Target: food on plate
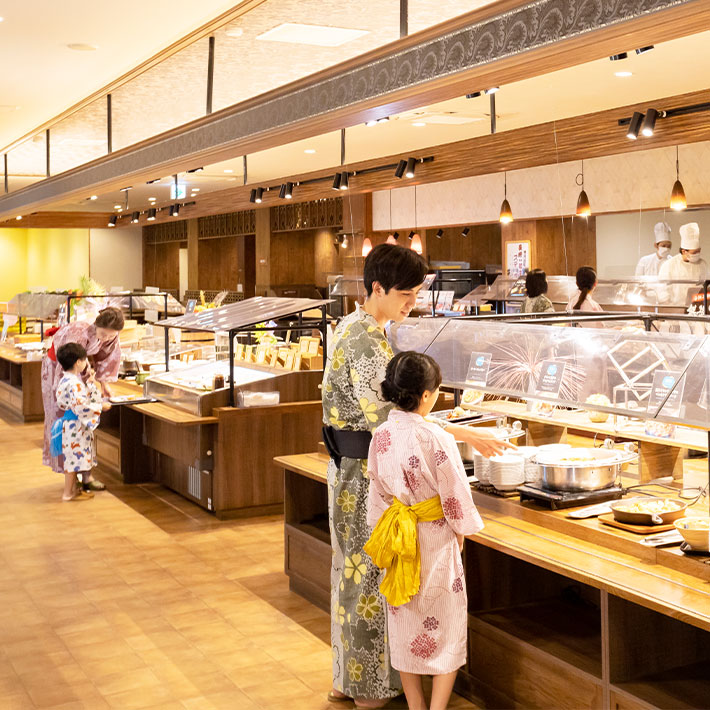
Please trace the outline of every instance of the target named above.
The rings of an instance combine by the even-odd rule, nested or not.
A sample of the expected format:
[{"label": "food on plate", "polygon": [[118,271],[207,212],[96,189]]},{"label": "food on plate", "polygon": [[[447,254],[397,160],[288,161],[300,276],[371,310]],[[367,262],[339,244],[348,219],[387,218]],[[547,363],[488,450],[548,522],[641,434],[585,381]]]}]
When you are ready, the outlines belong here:
[{"label": "food on plate", "polygon": [[450,420],[467,416],[467,412],[461,407],[457,406],[446,415],[446,418]]},{"label": "food on plate", "polygon": [[[683,523],[682,528],[689,530],[693,530],[710,531],[710,518],[685,518],[681,520],[683,521],[678,521],[678,523]],[[679,524],[677,527],[681,527]]]},{"label": "food on plate", "polygon": [[670,423],[662,422],[654,420],[647,420],[644,425],[644,430],[647,435],[662,438],[668,438],[672,437],[675,431],[675,425]]},{"label": "food on plate", "polygon": [[[585,401],[586,404],[601,406],[611,406],[611,402],[607,396],[602,394],[591,394]],[[603,423],[607,421],[608,417],[608,413],[593,411],[588,411],[590,420],[595,423]]]},{"label": "food on plate", "polygon": [[614,508],[622,512],[648,514],[658,514],[676,511],[681,506],[678,502],[667,499],[650,499],[646,501],[637,501],[633,503],[613,505]]},{"label": "food on plate", "polygon": [[468,405],[472,405],[480,403],[483,399],[484,393],[478,390],[466,389],[463,393],[462,398],[462,402]]},{"label": "food on plate", "polygon": [[551,416],[553,413],[556,406],[547,402],[536,400],[533,404],[533,412],[534,412],[543,416]]}]

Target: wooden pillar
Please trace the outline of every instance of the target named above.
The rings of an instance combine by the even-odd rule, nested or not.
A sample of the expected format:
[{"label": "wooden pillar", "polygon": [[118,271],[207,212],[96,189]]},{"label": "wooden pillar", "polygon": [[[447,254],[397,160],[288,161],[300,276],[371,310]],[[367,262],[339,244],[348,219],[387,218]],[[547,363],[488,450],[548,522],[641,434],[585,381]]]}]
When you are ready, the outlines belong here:
[{"label": "wooden pillar", "polygon": [[196,290],[200,288],[199,279],[199,253],[198,230],[198,219],[191,219],[187,221],[187,248],[188,270],[187,280],[189,290]]},{"label": "wooden pillar", "polygon": [[255,210],[255,258],[256,262],[255,289],[255,295],[260,296],[267,295],[271,284],[270,265],[270,245],[271,233],[270,212],[270,208],[261,208]]}]

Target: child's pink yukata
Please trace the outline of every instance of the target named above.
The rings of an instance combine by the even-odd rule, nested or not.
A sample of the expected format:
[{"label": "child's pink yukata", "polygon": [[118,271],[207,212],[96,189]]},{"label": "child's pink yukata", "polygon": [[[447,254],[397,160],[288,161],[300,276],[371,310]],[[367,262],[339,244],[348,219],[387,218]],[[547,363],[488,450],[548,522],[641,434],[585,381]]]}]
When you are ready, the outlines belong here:
[{"label": "child's pink yukata", "polygon": [[463,567],[456,534],[469,535],[481,530],[484,524],[474,505],[461,458],[454,438],[437,424],[428,422],[418,414],[392,409],[387,420],[376,431],[369,451],[368,470],[370,478],[368,506],[368,524],[373,527],[395,498],[409,507],[439,494],[445,518],[430,522],[418,522],[417,527],[421,558],[421,579],[419,591],[411,601],[398,607],[388,606],[388,629],[392,666],[399,671],[425,675],[438,675],[455,671],[465,663],[467,647],[467,600]]}]

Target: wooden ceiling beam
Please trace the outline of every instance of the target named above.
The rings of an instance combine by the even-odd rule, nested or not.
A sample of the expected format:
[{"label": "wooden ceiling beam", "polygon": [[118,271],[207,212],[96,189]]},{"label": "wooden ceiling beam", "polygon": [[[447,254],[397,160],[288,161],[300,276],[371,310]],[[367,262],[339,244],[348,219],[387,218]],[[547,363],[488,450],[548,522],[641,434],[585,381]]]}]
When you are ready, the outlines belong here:
[{"label": "wooden ceiling beam", "polygon": [[13,218],[0,223],[0,228],[106,228],[111,213],[97,212],[62,211],[48,211],[25,215],[20,221]]}]

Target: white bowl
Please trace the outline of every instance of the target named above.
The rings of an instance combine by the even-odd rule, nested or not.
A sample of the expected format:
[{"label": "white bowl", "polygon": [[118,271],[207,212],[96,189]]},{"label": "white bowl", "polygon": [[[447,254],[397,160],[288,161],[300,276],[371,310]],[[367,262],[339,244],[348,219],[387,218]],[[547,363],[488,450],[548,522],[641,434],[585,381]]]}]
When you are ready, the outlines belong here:
[{"label": "white bowl", "polygon": [[481,484],[489,484],[490,464],[490,460],[477,452],[474,452],[473,456],[474,468],[474,472],[476,477]]},{"label": "white bowl", "polygon": [[524,457],[511,454],[505,454],[491,457],[489,479],[491,484],[496,488],[500,490],[513,490],[526,481],[524,469],[525,461]]}]

